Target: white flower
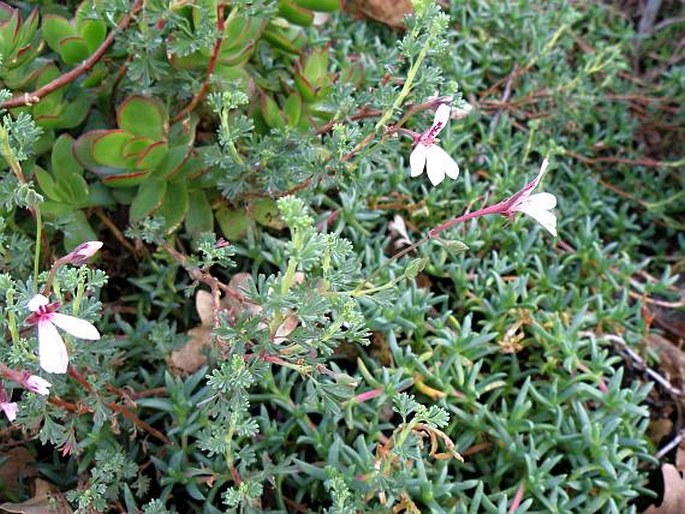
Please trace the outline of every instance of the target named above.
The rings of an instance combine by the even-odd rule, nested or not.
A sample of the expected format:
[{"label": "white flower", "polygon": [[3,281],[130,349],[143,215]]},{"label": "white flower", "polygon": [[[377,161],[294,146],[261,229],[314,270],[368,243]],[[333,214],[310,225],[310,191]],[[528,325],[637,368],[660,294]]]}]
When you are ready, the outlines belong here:
[{"label": "white flower", "polygon": [[524,188],[509,199],[505,201],[506,207],[503,214],[510,217],[520,211],[532,217],[554,236],[557,236],[557,218],[555,214],[549,211],[557,205],[556,197],[553,194],[544,192],[531,194],[537,186],[545,173],[548,165],[548,160],[544,159],[540,171],[536,178],[525,186]]},{"label": "white flower", "polygon": [[0,408],[5,414],[10,422],[13,422],[16,418],[18,410],[18,404],[14,402],[0,402]]},{"label": "white flower", "polygon": [[49,389],[52,385],[50,382],[36,375],[31,375],[25,382],[25,387],[30,391],[43,395],[49,395]]},{"label": "white flower", "polygon": [[56,326],[80,339],[95,340],[99,339],[100,335],[96,327],[89,322],[73,316],[66,315],[56,312],[59,307],[59,303],[50,304],[48,298],[38,293],[29,301],[27,307],[34,313],[27,318],[27,323],[38,325],[39,357],[40,365],[46,372],[57,373],[66,373],[68,365],[68,356],[67,349],[62,338],[57,330]]},{"label": "white flower", "polygon": [[410,156],[411,177],[417,177],[421,175],[425,169],[429,179],[434,186],[440,184],[447,175],[453,179],[457,179],[459,172],[459,168],[456,162],[441,148],[435,144],[437,136],[446,124],[450,116],[450,106],[446,104],[442,104],[437,108],[433,124],[431,127],[417,138],[416,146]]}]

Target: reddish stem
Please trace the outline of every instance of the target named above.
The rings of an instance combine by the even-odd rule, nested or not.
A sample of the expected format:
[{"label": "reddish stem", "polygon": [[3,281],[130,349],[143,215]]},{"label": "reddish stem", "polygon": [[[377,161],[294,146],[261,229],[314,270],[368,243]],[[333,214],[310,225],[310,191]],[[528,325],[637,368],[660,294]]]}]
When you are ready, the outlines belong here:
[{"label": "reddish stem", "polygon": [[379,389],[375,389],[361,393],[355,396],[355,399],[360,403],[362,403],[369,400],[380,396],[384,392],[383,389],[377,388]]},{"label": "reddish stem", "polygon": [[504,214],[512,199],[508,199],[498,203],[451,219],[435,227],[428,232],[428,239],[435,239],[439,234],[457,224],[479,217],[492,214]]},{"label": "reddish stem", "polygon": [[[158,430],[142,420],[125,407],[118,404],[112,401],[107,404],[113,411],[118,413],[146,432],[165,444],[169,444],[170,442],[168,438]],[[84,389],[90,393],[94,393],[91,384],[76,370],[71,365],[68,369],[68,375],[76,380]]]},{"label": "reddish stem", "polygon": [[37,103],[41,98],[66,85],[72,82],[82,75],[89,71],[104,55],[114,41],[116,36],[128,26],[141,8],[143,4],[143,0],[136,0],[132,6],[130,11],[109,34],[102,43],[91,56],[71,71],[60,76],[47,84],[32,92],[17,96],[4,102],[0,103],[0,109],[8,109]]},{"label": "reddish stem", "polygon": [[514,499],[513,497],[512,503],[508,512],[510,514],[514,514],[520,505],[522,501],[525,490],[525,484],[521,483],[515,494]]},{"label": "reddish stem", "polygon": [[208,65],[206,77],[199,90],[192,98],[186,107],[174,116],[171,123],[175,123],[182,119],[188,114],[194,110],[197,106],[205,97],[209,88],[209,83],[212,76],[214,74],[219,54],[223,40],[224,24],[224,4],[217,6],[217,28],[219,35],[214,44],[210,60]]}]

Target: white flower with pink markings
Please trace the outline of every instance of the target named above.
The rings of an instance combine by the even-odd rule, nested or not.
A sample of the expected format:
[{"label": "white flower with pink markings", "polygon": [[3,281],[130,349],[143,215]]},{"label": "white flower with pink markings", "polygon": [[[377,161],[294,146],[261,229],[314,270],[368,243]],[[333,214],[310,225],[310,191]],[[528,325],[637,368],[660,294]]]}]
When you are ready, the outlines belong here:
[{"label": "white flower with pink markings", "polygon": [[505,201],[506,207],[502,214],[509,217],[513,216],[517,212],[522,212],[530,216],[534,219],[554,236],[557,236],[557,218],[555,214],[550,212],[557,204],[557,198],[551,193],[543,192],[532,194],[532,192],[538,185],[547,170],[549,160],[545,159],[542,164],[540,171],[534,180],[530,182],[521,190]]},{"label": "white flower with pink markings", "polygon": [[415,137],[415,147],[410,156],[411,177],[418,177],[425,171],[431,183],[436,186],[442,182],[446,176],[456,180],[459,173],[459,167],[449,154],[436,144],[438,134],[442,131],[450,117],[451,107],[446,104],[441,104],[436,111],[434,121],[431,127],[421,134]]},{"label": "white flower with pink markings", "polygon": [[60,306],[59,302],[51,303],[43,294],[37,294],[28,302],[27,306],[33,313],[26,319],[27,323],[38,325],[39,358],[40,366],[46,371],[52,373],[66,373],[69,359],[66,346],[56,327],[60,328],[75,337],[88,340],[100,340],[100,334],[93,324],[85,320],[57,312]]}]

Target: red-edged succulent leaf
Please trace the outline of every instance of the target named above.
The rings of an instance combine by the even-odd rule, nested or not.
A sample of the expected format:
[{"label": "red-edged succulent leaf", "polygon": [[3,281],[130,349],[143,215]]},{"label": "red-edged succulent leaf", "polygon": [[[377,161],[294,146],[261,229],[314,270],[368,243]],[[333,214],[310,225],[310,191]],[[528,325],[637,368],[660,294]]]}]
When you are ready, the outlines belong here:
[{"label": "red-edged succulent leaf", "polygon": [[81,36],[75,35],[75,36],[64,38],[59,42],[58,52],[66,64],[77,64],[88,58],[90,54],[85,41]]},{"label": "red-edged succulent leaf", "polygon": [[159,141],[149,146],[140,156],[135,163],[135,167],[138,169],[155,169],[164,159],[168,152],[168,146],[166,141]]},{"label": "red-edged succulent leaf", "polygon": [[117,111],[117,120],[120,128],[137,136],[141,136],[148,137],[156,142],[165,139],[168,131],[168,114],[165,108],[159,100],[138,95],[127,98],[119,107]]},{"label": "red-edged succulent leaf", "polygon": [[126,188],[139,185],[147,179],[151,175],[151,170],[144,170],[132,172],[122,172],[121,170],[117,170],[117,174],[110,175],[102,179],[105,184],[111,187],[122,188]]},{"label": "red-edged succulent leaf", "polygon": [[108,166],[119,168],[128,168],[127,164],[127,160],[124,156],[124,149],[135,137],[128,132],[121,130],[104,131],[98,138],[93,141],[91,149],[94,160],[99,163]]},{"label": "red-edged succulent leaf", "polygon": [[83,134],[72,144],[72,151],[74,156],[81,166],[104,179],[109,176],[121,174],[124,171],[118,167],[110,166],[97,162],[93,155],[92,149],[94,142],[106,134],[112,132],[108,130],[94,130]]},{"label": "red-edged succulent leaf", "polygon": [[42,28],[42,36],[52,50],[59,53],[60,51],[60,44],[63,39],[76,36],[77,34],[75,29],[69,21],[61,16],[49,14],[43,17]]}]

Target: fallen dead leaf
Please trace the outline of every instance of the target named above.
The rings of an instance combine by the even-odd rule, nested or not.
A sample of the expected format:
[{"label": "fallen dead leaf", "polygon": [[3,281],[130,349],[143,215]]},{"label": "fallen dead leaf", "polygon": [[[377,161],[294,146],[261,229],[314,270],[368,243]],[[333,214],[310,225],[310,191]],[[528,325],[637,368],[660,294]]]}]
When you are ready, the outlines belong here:
[{"label": "fallen dead leaf", "polygon": [[344,11],[358,18],[369,18],[378,21],[396,29],[404,29],[404,15],[412,12],[411,0],[344,0]]},{"label": "fallen dead leaf", "polygon": [[673,430],[673,423],[670,419],[666,418],[660,418],[650,422],[648,430],[648,435],[651,440],[657,445],[662,439],[672,434]]},{"label": "fallen dead leaf", "polygon": [[276,344],[280,344],[286,341],[288,337],[295,329],[299,323],[299,319],[296,314],[291,314],[280,324],[275,333],[273,337],[273,342]]},{"label": "fallen dead leaf", "polygon": [[170,363],[173,369],[183,373],[192,373],[196,371],[206,363],[206,357],[203,350],[211,344],[211,327],[199,326],[188,330],[189,341],[178,350],[172,351],[170,359]]},{"label": "fallen dead leaf", "polygon": [[200,318],[202,325],[211,325],[213,321],[214,309],[214,300],[212,294],[207,291],[202,290],[198,290],[196,296],[196,310]]},{"label": "fallen dead leaf", "polygon": [[661,468],[662,470],[664,485],[664,495],[662,503],[657,507],[652,504],[643,514],[682,514],[685,503],[685,481],[678,470],[672,464],[663,464]]},{"label": "fallen dead leaf", "polygon": [[[681,472],[685,472],[685,449],[680,446],[677,449],[676,453],[675,464],[677,469]],[[683,444],[681,441],[681,445]]]},{"label": "fallen dead leaf", "polygon": [[72,514],[73,512],[63,493],[54,485],[42,479],[35,479],[35,495],[30,499],[20,503],[6,503],[0,504],[0,509],[6,512],[20,514]]},{"label": "fallen dead leaf", "polygon": [[[195,304],[201,324],[187,332],[189,339],[187,343],[177,350],[172,351],[169,359],[171,369],[177,374],[190,374],[196,371],[206,363],[206,350],[212,343],[212,327],[214,323],[215,310],[214,298],[210,292],[203,290],[198,290],[195,299]],[[241,300],[235,296],[225,295],[219,301],[219,311],[225,313],[230,322],[241,314],[246,313],[252,315],[257,315],[263,310],[261,306],[250,302]],[[228,286],[238,293],[244,294],[250,290],[253,277],[248,273],[236,273],[229,282]],[[303,275],[296,274],[294,282],[303,280]],[[262,328],[267,327],[263,323]]]},{"label": "fallen dead leaf", "polygon": [[681,309],[672,309],[661,307],[657,305],[650,305],[649,308],[650,313],[654,316],[654,320],[656,324],[666,331],[669,335],[673,336],[674,341],[682,343],[685,339],[685,312]]},{"label": "fallen dead leaf", "polygon": [[685,355],[682,350],[667,339],[657,334],[650,334],[647,338],[647,344],[659,355],[659,372],[663,375],[670,381],[672,385],[678,388],[682,388],[684,383],[683,378],[685,371]]},{"label": "fallen dead leaf", "polygon": [[22,446],[17,446],[2,454],[1,456],[6,458],[5,462],[0,466],[0,482],[7,491],[17,494],[19,491],[19,481],[27,477],[35,476],[36,472],[30,465],[35,460],[32,453],[26,448]]}]

